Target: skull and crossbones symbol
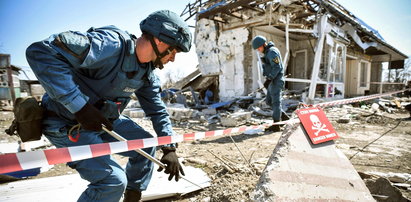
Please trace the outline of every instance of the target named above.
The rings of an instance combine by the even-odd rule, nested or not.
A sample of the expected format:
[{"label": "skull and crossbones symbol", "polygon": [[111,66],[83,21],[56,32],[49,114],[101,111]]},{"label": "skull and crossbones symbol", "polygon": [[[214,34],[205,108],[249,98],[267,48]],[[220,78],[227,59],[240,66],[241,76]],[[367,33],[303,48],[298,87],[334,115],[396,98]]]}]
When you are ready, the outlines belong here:
[{"label": "skull and crossbones symbol", "polygon": [[319,116],[317,116],[313,114],[311,116],[310,114],[310,119],[313,125],[312,128],[314,130],[316,130],[315,135],[318,136],[318,135],[321,131],[330,132],[327,128],[326,130],[326,124],[321,123],[321,122],[318,117]]}]

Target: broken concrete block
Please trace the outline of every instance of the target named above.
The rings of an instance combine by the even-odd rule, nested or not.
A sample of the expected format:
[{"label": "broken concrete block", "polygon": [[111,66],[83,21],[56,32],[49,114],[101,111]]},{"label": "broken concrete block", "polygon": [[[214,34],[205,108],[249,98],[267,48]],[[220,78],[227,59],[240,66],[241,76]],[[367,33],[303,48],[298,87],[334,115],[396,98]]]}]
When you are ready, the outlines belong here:
[{"label": "broken concrete block", "polygon": [[187,119],[191,118],[192,114],[193,114],[194,110],[186,108],[166,107],[171,119],[179,121],[183,119]]},{"label": "broken concrete block", "polygon": [[217,112],[215,108],[204,108],[206,109],[202,109],[202,112],[206,115],[213,115],[217,114]]},{"label": "broken concrete block", "polygon": [[349,123],[350,122],[350,118],[346,117],[342,117],[338,119],[337,122],[338,123]]},{"label": "broken concrete block", "polygon": [[375,180],[371,179],[367,179],[365,180],[366,184],[370,191],[374,196],[384,196],[383,200],[380,199],[382,198],[375,198],[379,201],[408,201],[402,194],[400,190],[392,185],[392,183],[387,179],[382,177]]},{"label": "broken concrete block", "polygon": [[366,172],[366,174],[372,175],[389,179],[391,182],[402,183],[408,182],[411,181],[411,174],[405,173],[395,173],[391,172],[385,173],[373,171],[369,172]]},{"label": "broken concrete block", "polygon": [[251,116],[252,112],[237,112],[235,113],[227,115],[229,116],[221,117],[221,124],[224,126],[228,127],[232,127],[244,124],[248,122],[251,118]]},{"label": "broken concrete block", "polygon": [[145,117],[145,113],[142,109],[138,108],[136,109],[130,110],[126,112],[123,112],[123,113],[128,115],[131,118],[143,118]]},{"label": "broken concrete block", "polygon": [[48,139],[44,136],[42,136],[40,140],[35,141],[23,142],[20,143],[20,151],[33,151],[37,149],[38,148],[46,147],[51,146],[51,144]]},{"label": "broken concrete block", "polygon": [[378,112],[379,110],[379,104],[377,103],[373,103],[371,106],[372,111],[374,112]]}]

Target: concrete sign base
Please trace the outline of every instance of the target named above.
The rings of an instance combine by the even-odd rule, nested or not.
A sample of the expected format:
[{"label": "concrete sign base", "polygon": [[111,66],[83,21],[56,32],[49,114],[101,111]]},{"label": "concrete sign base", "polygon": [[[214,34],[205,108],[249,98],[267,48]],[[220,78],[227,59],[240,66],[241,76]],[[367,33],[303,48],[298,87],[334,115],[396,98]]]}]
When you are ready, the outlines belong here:
[{"label": "concrete sign base", "polygon": [[279,141],[262,174],[254,192],[251,195],[251,200],[258,201],[357,201],[375,201],[365,184],[347,157],[340,151],[336,148],[333,141],[323,143],[315,145],[311,144],[303,130],[301,124],[296,124],[292,125],[288,125]]}]

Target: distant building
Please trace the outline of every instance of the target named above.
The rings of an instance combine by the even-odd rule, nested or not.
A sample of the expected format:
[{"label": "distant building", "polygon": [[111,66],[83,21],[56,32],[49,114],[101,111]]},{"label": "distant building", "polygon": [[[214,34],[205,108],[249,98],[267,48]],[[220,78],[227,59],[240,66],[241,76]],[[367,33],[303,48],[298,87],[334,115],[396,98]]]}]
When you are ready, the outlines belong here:
[{"label": "distant building", "polygon": [[231,99],[232,97],[246,95],[261,87],[258,81],[263,79],[262,72],[258,66],[258,56],[251,46],[251,41],[254,36],[261,35],[274,42],[281,52],[285,68],[286,82],[286,89],[298,91],[306,89],[304,102],[310,103],[332,99],[378,93],[382,90],[382,62],[388,62],[391,68],[403,68],[407,56],[386,42],[378,32],[339,4],[334,0],[290,0],[268,1],[261,0],[253,1],[249,0],[227,1],[203,1],[199,0],[187,6],[182,15],[190,17],[196,16],[195,44],[199,62],[199,68],[203,76],[218,77],[219,98],[223,100]]},{"label": "distant building", "polygon": [[[0,54],[0,100],[6,100],[10,101],[15,97],[20,97],[20,82],[18,77],[19,71],[22,69],[18,67],[10,64],[10,55],[8,54]],[[10,78],[11,78],[13,82],[9,82]],[[13,89],[10,89],[10,86],[13,86]]]},{"label": "distant building", "polygon": [[[45,91],[40,84],[32,71],[29,67],[18,67],[14,65],[10,64],[10,54],[0,54],[0,100],[10,101],[14,98],[14,99],[19,97],[31,95],[35,97],[40,100]],[[13,90],[10,88],[11,84],[9,81],[9,75],[8,70],[11,70],[11,74]]]},{"label": "distant building", "polygon": [[38,100],[41,100],[42,95],[46,92],[39,82],[34,73],[30,67],[21,67],[21,70],[19,76],[20,81],[21,85],[21,89],[22,95],[30,95],[34,97]]}]

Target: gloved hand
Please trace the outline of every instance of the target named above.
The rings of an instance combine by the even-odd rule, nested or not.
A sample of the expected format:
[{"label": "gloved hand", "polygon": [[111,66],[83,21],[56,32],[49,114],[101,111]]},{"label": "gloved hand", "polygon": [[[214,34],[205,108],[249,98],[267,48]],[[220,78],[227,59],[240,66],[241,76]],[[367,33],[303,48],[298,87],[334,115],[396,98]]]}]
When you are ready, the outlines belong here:
[{"label": "gloved hand", "polygon": [[266,79],[266,80],[263,85],[267,90],[268,88],[268,87],[271,81],[270,79]]},{"label": "gloved hand", "polygon": [[104,117],[99,110],[92,105],[88,103],[85,103],[87,104],[83,106],[84,107],[74,114],[76,119],[81,125],[84,129],[88,130],[97,131],[101,131],[102,129],[102,124],[104,124],[108,130],[113,130],[113,128],[111,122]]},{"label": "gloved hand", "polygon": [[[185,175],[185,174],[178,160],[178,158],[175,152],[177,150],[173,147],[163,147],[162,150],[164,154],[160,161],[166,165],[165,173],[168,174],[170,174],[168,179],[170,182],[175,175],[175,181],[178,181],[180,177],[180,171],[183,176]],[[161,166],[157,171],[161,172],[163,169]]]}]

